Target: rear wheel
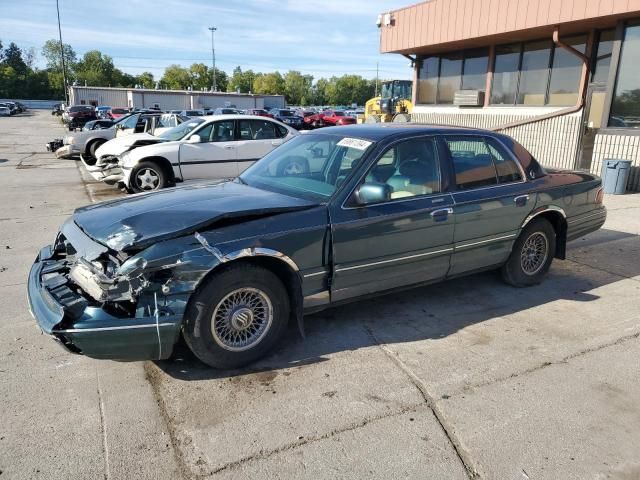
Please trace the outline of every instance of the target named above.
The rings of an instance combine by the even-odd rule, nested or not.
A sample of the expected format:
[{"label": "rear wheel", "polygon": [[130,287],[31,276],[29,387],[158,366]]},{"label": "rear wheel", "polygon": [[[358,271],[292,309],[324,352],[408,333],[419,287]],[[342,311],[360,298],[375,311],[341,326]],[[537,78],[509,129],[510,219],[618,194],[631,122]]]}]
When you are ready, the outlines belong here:
[{"label": "rear wheel", "polygon": [[183,332],[186,343],[195,355],[203,362],[215,368],[238,368],[256,360],[268,353],[282,335],[288,322],[290,310],[287,292],[279,278],[269,270],[257,266],[244,264],[229,268],[213,276],[196,292],[191,300],[185,316]]},{"label": "rear wheel", "polygon": [[540,283],[548,271],[555,255],[556,241],[556,234],[554,228],[547,220],[541,218],[534,220],[525,227],[516,241],[508,260],[501,269],[502,276],[505,282],[516,287],[521,287],[535,285]]},{"label": "rear wheel", "polygon": [[130,183],[130,189],[135,193],[157,190],[161,189],[167,186],[168,182],[167,174],[162,166],[154,161],[144,161],[135,166],[131,174]]}]

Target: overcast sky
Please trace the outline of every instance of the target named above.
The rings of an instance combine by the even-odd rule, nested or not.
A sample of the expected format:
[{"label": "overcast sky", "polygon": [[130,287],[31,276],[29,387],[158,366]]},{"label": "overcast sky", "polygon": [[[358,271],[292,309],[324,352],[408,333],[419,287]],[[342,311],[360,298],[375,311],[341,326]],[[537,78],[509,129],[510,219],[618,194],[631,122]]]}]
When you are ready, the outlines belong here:
[{"label": "overcast sky", "polygon": [[[410,78],[411,72],[406,59],[398,55],[379,55],[379,33],[375,23],[378,13],[411,4],[411,0],[118,0],[108,1],[60,0],[63,41],[72,45],[79,56],[88,50],[97,49],[113,57],[116,67],[134,75],[149,70],[158,78],[167,64],[176,63],[187,66],[195,62],[211,63],[211,38],[208,26],[216,26],[216,66],[230,73],[235,66],[256,71],[295,70],[311,74],[316,78],[351,73],[374,79],[378,61],[381,78]],[[55,0],[0,0],[0,38],[5,46],[12,40],[22,48],[40,48],[46,40],[58,37]],[[38,51],[39,68],[45,64]]]}]

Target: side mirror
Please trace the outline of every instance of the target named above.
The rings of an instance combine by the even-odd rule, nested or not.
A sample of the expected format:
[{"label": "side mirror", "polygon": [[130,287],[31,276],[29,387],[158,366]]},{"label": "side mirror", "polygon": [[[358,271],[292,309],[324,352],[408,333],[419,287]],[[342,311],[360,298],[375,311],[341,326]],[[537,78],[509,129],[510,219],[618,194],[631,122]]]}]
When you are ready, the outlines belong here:
[{"label": "side mirror", "polygon": [[355,190],[353,197],[353,202],[357,205],[364,205],[378,203],[388,201],[391,199],[391,187],[385,183],[364,183]]},{"label": "side mirror", "polygon": [[201,143],[201,141],[202,141],[200,136],[196,134],[195,134],[191,136],[190,136],[187,142],[188,143],[194,144],[197,143]]}]

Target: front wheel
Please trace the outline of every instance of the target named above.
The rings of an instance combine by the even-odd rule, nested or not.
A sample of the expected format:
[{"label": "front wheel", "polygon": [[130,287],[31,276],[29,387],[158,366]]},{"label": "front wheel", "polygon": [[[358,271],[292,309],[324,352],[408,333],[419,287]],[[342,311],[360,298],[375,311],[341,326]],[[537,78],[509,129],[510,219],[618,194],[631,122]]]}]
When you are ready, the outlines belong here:
[{"label": "front wheel", "polygon": [[532,221],[525,227],[516,241],[508,259],[501,269],[503,279],[506,283],[518,287],[524,287],[539,284],[548,271],[555,255],[556,241],[556,234],[554,228],[547,220],[540,218]]},{"label": "front wheel", "polygon": [[239,368],[267,354],[283,334],[288,322],[290,310],[288,294],[285,287],[277,276],[269,270],[253,265],[241,264],[229,268],[209,278],[190,301],[184,320],[183,333],[186,343],[192,351],[201,361],[214,368]]},{"label": "front wheel", "polygon": [[135,193],[157,190],[164,188],[167,184],[167,175],[164,169],[157,163],[153,161],[143,161],[136,165],[131,173],[130,184],[130,189]]}]

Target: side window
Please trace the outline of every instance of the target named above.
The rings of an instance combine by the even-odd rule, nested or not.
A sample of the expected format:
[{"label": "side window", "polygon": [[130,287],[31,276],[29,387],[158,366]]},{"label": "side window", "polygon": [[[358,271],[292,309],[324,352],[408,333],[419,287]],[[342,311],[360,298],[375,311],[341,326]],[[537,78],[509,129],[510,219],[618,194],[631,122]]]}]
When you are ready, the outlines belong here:
[{"label": "side window", "polygon": [[486,142],[495,164],[499,183],[509,183],[523,180],[521,172],[516,163],[508,154],[502,146],[493,138],[486,138]]},{"label": "side window", "polygon": [[482,137],[464,136],[446,136],[444,139],[449,149],[454,166],[456,179],[456,185],[458,190],[466,190],[488,186],[497,185],[497,180],[496,171],[490,150]]},{"label": "side window", "polygon": [[272,124],[274,125],[276,129],[276,133],[278,138],[282,138],[286,136],[288,133],[288,131],[284,126],[276,124]]},{"label": "side window", "polygon": [[131,129],[135,128],[137,124],[139,119],[139,115],[132,115],[123,122],[120,124],[122,129],[124,130]]},{"label": "side window", "polygon": [[252,120],[240,120],[239,124],[240,136],[240,140],[261,140],[278,138],[273,123],[268,121]]},{"label": "side window", "polygon": [[213,124],[208,124],[196,132],[194,133],[199,136],[200,136],[201,140],[201,142],[210,142],[211,137],[211,133],[213,129]]},{"label": "side window", "polygon": [[234,140],[234,120],[227,120],[225,121],[216,122],[212,124],[213,131],[211,135],[211,142],[225,142]]},{"label": "side window", "polygon": [[391,199],[395,199],[439,193],[441,192],[441,176],[436,143],[433,137],[407,140],[391,147],[384,153],[368,173],[365,182],[385,183],[391,187]]}]

